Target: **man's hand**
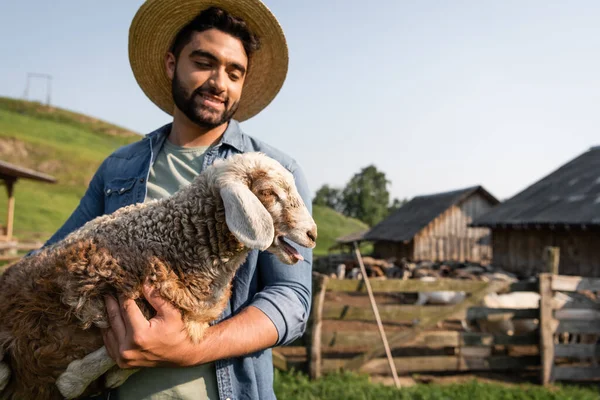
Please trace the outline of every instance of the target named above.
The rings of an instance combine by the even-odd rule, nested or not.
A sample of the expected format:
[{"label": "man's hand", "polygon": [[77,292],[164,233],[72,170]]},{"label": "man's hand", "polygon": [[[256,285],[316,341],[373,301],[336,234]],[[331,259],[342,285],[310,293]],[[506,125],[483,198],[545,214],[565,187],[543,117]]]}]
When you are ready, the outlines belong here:
[{"label": "man's hand", "polygon": [[189,366],[197,363],[192,357],[198,352],[193,351],[193,345],[187,334],[180,311],[167,301],[162,298],[158,292],[146,284],[143,289],[143,294],[150,304],[157,312],[156,316],[148,321],[144,316],[134,300],[121,298],[118,303],[112,296],[105,299],[110,328],[103,331],[104,342],[109,355],[115,360],[120,368],[168,366]]}]

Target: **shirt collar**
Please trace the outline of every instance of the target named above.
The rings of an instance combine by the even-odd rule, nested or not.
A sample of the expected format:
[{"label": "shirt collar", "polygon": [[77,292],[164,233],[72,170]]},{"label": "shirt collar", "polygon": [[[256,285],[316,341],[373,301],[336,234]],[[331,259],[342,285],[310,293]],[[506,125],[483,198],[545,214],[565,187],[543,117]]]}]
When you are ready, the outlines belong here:
[{"label": "shirt collar", "polygon": [[[227,128],[222,136],[220,142],[216,145],[225,144],[230,146],[241,152],[244,151],[242,132],[239,122],[232,119],[229,123]],[[162,144],[170,132],[173,123],[169,123],[146,135],[146,138],[152,141],[153,147],[157,148]]]}]

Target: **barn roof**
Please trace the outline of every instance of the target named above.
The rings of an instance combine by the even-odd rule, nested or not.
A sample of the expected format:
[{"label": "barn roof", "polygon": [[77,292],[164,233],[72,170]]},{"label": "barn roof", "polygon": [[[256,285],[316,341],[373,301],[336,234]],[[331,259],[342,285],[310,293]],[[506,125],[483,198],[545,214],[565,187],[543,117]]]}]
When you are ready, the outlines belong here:
[{"label": "barn roof", "polygon": [[445,211],[452,206],[460,203],[475,193],[479,193],[487,199],[493,205],[499,204],[498,200],[481,186],[474,186],[458,190],[434,194],[417,196],[400,208],[387,218],[375,226],[368,232],[364,236],[364,240],[371,241],[388,241],[399,242],[411,240],[414,236],[431,222]]},{"label": "barn roof", "polygon": [[12,180],[16,179],[21,178],[51,183],[55,183],[57,181],[54,177],[10,163],[4,161],[0,161],[0,179],[7,179]]},{"label": "barn roof", "polygon": [[471,226],[497,227],[502,226],[551,226],[555,225],[566,226],[600,226],[600,146],[596,146],[575,158],[498,206],[474,220]]}]

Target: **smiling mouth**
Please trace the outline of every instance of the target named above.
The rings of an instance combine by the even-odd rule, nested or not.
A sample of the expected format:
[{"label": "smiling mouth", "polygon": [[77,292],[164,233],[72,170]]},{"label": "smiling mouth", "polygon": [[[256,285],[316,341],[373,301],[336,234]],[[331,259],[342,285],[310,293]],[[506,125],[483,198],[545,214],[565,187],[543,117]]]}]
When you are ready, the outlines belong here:
[{"label": "smiling mouth", "polygon": [[204,105],[214,108],[218,108],[223,106],[225,102],[225,101],[217,97],[206,94],[201,94],[200,96]]},{"label": "smiling mouth", "polygon": [[281,248],[283,249],[285,253],[289,255],[292,259],[294,259],[298,261],[303,261],[304,259],[300,253],[292,246],[289,244],[283,236],[279,236],[278,238],[280,243]]}]

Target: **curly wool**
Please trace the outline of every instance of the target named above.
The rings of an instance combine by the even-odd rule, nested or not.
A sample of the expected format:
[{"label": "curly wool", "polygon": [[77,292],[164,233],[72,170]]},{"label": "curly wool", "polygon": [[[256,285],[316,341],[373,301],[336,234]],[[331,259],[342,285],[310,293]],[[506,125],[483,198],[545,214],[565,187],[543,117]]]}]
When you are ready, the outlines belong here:
[{"label": "curly wool", "polygon": [[[226,224],[224,206],[219,190],[224,180],[236,179],[250,185],[254,174],[265,174],[259,162],[236,164],[237,156],[207,169],[191,184],[168,199],[125,207],[112,214],[96,218],[58,243],[10,267],[0,278],[0,356],[12,371],[9,383],[0,398],[27,399],[57,399],[62,398],[54,383],[72,361],[83,358],[103,345],[100,329],[108,326],[103,296],[120,294],[136,300],[146,317],[151,317],[152,310],[141,294],[141,287],[148,278],[165,298],[181,309],[184,320],[193,316],[201,324],[215,320],[224,309],[230,296],[230,285],[236,271],[250,252],[229,230]],[[100,383],[89,386],[84,395],[98,391]]]}]

